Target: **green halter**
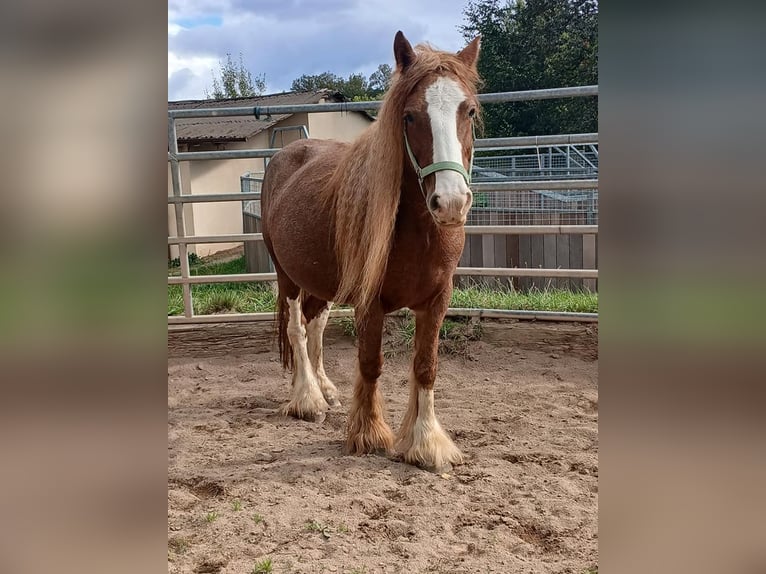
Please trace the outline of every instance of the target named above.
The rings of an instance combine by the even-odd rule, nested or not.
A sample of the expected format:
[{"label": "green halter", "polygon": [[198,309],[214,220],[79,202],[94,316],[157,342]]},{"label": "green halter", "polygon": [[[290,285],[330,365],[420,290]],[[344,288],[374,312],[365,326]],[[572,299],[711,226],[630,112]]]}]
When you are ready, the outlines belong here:
[{"label": "green halter", "polygon": [[[471,157],[468,172],[461,163],[450,161],[435,162],[423,168],[420,167],[412,151],[408,140],[406,126],[404,132],[404,139],[407,152],[413,167],[418,177],[418,181],[422,192],[425,198],[425,191],[423,187],[423,181],[425,177],[435,172],[448,170],[455,171],[461,174],[468,185],[470,185],[472,172],[474,153],[474,146],[471,147]],[[472,121],[472,139],[475,140],[475,129]]]}]

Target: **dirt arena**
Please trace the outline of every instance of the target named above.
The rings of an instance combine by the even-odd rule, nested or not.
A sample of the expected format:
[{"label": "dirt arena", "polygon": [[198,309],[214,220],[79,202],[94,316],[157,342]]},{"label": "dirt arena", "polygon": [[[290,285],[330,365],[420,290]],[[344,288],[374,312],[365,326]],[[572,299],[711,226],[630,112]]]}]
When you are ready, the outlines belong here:
[{"label": "dirt arena", "polygon": [[[267,325],[234,325],[170,331],[168,346],[168,567],[170,573],[458,573],[495,572],[547,574],[597,572],[598,432],[597,337],[595,325],[512,322],[483,322],[481,338],[456,355],[442,355],[435,391],[437,416],[466,456],[466,463],[447,474],[436,475],[382,456],[344,456],[342,446],[355,360],[354,342],[336,325],[329,326],[325,350],[326,370],[338,387],[344,407],[329,411],[326,420],[319,425],[281,417],[276,411],[287,396],[290,375],[282,373]],[[389,425],[396,431],[406,408],[409,354],[395,353],[387,359],[381,381]]]}]

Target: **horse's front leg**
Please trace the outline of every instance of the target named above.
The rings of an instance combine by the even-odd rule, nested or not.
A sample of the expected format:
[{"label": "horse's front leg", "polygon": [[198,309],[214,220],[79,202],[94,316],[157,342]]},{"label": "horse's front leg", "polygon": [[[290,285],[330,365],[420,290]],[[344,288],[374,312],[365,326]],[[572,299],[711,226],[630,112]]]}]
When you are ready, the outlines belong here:
[{"label": "horse's front leg", "polygon": [[393,433],[384,419],[382,400],[378,384],[378,379],[382,371],[383,357],[381,349],[384,315],[381,309],[372,309],[363,320],[357,320],[358,348],[358,363],[352,402],[349,414],[346,449],[351,454],[365,454],[381,450],[387,452],[393,449]]},{"label": "horse's front leg", "polygon": [[428,307],[415,311],[416,319],[415,352],[409,379],[410,393],[408,408],[397,436],[396,449],[402,454],[405,461],[435,472],[445,472],[451,469],[452,464],[460,464],[463,460],[461,452],[441,426],[435,415],[434,408],[434,384],[437,370],[438,334],[450,300],[451,288],[448,288],[433,300]]}]

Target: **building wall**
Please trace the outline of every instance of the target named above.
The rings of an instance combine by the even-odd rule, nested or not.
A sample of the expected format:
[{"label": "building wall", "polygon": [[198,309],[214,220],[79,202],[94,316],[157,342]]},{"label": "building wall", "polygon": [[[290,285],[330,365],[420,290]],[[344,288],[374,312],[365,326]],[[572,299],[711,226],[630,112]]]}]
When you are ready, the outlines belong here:
[{"label": "building wall", "polygon": [[[238,160],[212,160],[185,162],[181,163],[184,194],[221,194],[236,193],[240,191],[240,176],[247,172],[264,172],[264,162],[261,158]],[[238,202],[189,204],[185,209],[186,235],[217,235],[243,232],[242,204]],[[360,113],[331,113],[296,114],[278,123],[275,127],[307,125],[311,137],[347,141],[355,139],[371,122]],[[261,149],[270,147],[271,129],[258,134],[249,141],[225,144],[200,144],[181,151],[199,151]],[[204,256],[241,245],[241,243],[219,243],[190,246],[188,250]],[[280,148],[300,137],[300,131],[291,131],[277,133],[273,147]],[[173,206],[168,207],[168,235],[175,235],[175,218]],[[170,258],[178,257],[178,247],[170,247]],[[172,185],[168,169],[168,194],[172,196]]]},{"label": "building wall", "polygon": [[[263,159],[239,159],[237,160],[210,160],[190,162],[191,190],[192,194],[227,194],[240,192],[240,176],[247,171],[262,171]],[[214,235],[242,233],[242,203],[237,201],[193,204],[194,224],[192,232],[196,235]],[[192,151],[235,150],[255,149],[268,147],[267,133],[260,133],[247,142],[243,142],[195,147]],[[238,243],[197,244],[195,251],[199,256],[206,256],[219,251],[237,247]]]},{"label": "building wall", "polygon": [[[181,191],[182,195],[189,195],[191,187],[190,167],[188,162],[181,162],[180,164],[182,186]],[[168,236],[175,236],[177,235],[175,216],[175,208],[173,204],[168,204]],[[193,228],[194,224],[193,206],[188,204],[184,206],[184,214],[187,236]],[[169,259],[179,258],[178,245],[169,246]],[[168,165],[168,195],[173,195],[172,178],[169,162]]]},{"label": "building wall", "polygon": [[342,141],[350,142],[357,138],[372,122],[368,117],[363,114],[356,112],[329,112],[310,114],[308,119],[309,123],[310,136],[322,139],[335,139]]}]

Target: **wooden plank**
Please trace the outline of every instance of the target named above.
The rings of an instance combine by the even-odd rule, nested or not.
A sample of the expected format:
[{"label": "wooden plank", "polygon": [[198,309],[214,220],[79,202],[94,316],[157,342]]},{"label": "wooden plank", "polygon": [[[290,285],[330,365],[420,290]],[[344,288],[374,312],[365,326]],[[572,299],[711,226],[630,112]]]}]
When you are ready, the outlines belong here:
[{"label": "wooden plank", "polygon": [[[466,236],[463,251],[460,258],[458,266],[461,267],[466,267],[471,266],[470,261],[470,246],[471,236]],[[465,277],[453,276],[453,285],[456,287],[462,287],[466,285],[469,279]]]},{"label": "wooden plank", "polygon": [[[506,235],[506,267],[514,267],[519,265],[519,235]],[[518,278],[511,278],[509,285],[516,289],[520,289],[520,283]]]},{"label": "wooden plank", "polygon": [[[470,257],[471,267],[483,267],[483,255],[482,240],[483,236],[474,236],[472,239]],[[478,283],[485,284],[486,279],[478,277],[471,277],[469,281],[472,283]]]},{"label": "wooden plank", "polygon": [[[598,269],[599,267],[599,243],[598,236],[596,236],[595,241],[595,259],[596,257],[595,268]],[[598,280],[596,280],[596,283],[594,288],[597,292],[598,290]]]},{"label": "wooden plank", "polygon": [[[507,256],[506,251],[507,249],[506,236],[494,236],[495,256],[495,263],[497,267],[508,267],[507,262]],[[508,285],[509,281],[503,279],[500,283],[506,286]]]},{"label": "wooden plank", "polygon": [[[583,265],[583,235],[569,235],[569,268],[574,269],[581,269]],[[583,280],[578,278],[571,278],[570,283],[571,287],[576,290],[583,290]]]},{"label": "wooden plank", "polygon": [[[518,267],[531,267],[531,236],[527,235],[522,236],[517,236],[519,244],[518,257]],[[532,284],[530,278],[519,278],[519,286],[521,290],[528,291]]]},{"label": "wooden plank", "polygon": [[[582,269],[596,269],[597,262],[596,257],[597,250],[596,249],[596,235],[589,234],[583,236],[583,260]],[[590,279],[584,279],[583,284],[584,288],[594,293],[597,289],[596,280]]]},{"label": "wooden plank", "polygon": [[482,262],[481,267],[496,267],[495,262],[495,235],[482,235],[482,256]]},{"label": "wooden plank", "polygon": [[[558,235],[556,241],[556,248],[557,252],[556,257],[556,268],[569,268],[569,254],[570,248],[569,241],[570,235]],[[562,278],[556,280],[555,284],[562,289],[570,289],[569,278]]]},{"label": "wooden plank", "polygon": [[[547,234],[543,236],[543,266],[546,268],[557,268],[557,235]],[[546,282],[546,287],[554,287],[558,285],[557,280],[550,280]]]},{"label": "wooden plank", "polygon": [[[494,266],[497,267],[506,267],[506,244],[505,235],[492,235]],[[491,212],[489,220],[491,225],[500,225],[503,219],[501,214],[497,212]],[[508,280],[501,278],[497,278],[494,285],[498,286],[508,283]]]},{"label": "wooden plank", "polygon": [[[531,255],[530,258],[531,267],[538,268],[542,268],[544,265],[544,247],[543,236],[536,235],[531,237],[530,242]],[[532,285],[541,290],[545,288],[546,280],[542,278],[532,278]]]}]

